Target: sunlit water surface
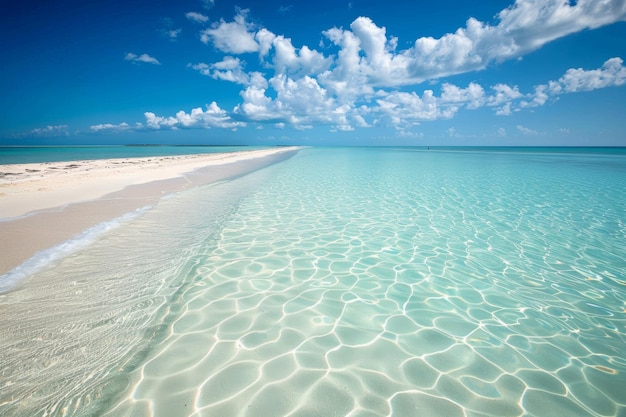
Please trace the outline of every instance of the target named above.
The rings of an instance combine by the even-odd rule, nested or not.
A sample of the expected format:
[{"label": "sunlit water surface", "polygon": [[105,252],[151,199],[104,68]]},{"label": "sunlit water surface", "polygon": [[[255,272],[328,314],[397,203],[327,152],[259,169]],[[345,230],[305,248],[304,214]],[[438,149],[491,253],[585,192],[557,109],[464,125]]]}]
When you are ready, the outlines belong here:
[{"label": "sunlit water surface", "polygon": [[181,192],[130,218],[117,221],[93,243],[34,274],[0,297],[0,415],[134,416],[626,416],[626,155],[609,153],[510,151],[458,151],[394,149],[304,149],[292,158],[239,179]]}]

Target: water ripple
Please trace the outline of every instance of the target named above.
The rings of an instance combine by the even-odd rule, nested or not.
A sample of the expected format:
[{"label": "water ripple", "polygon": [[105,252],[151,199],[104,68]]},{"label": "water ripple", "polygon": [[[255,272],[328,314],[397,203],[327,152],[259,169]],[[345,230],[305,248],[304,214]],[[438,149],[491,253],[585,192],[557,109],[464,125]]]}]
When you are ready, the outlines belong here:
[{"label": "water ripple", "polygon": [[[591,164],[574,169],[517,157],[384,151],[387,157],[377,157],[375,152],[351,150],[307,150],[276,168],[264,183],[240,201],[222,222],[214,239],[190,246],[178,271],[168,271],[188,283],[166,301],[176,311],[154,331],[161,337],[136,367],[123,374],[126,388],[109,397],[108,415],[123,416],[437,416],[614,416],[626,413],[626,330],[625,252],[624,203],[621,182]],[[148,298],[125,303],[130,311],[152,310],[166,300]],[[99,326],[128,320],[114,312],[100,318]],[[192,235],[196,238],[207,231],[201,227]],[[163,286],[177,285],[164,277]]]}]

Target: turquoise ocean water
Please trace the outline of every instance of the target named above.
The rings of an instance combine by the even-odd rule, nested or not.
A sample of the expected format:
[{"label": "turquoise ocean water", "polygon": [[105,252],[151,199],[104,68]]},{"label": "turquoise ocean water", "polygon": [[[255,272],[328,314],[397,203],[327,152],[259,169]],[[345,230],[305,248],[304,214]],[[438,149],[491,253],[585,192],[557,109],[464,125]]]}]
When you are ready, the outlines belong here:
[{"label": "turquoise ocean water", "polygon": [[0,415],[149,416],[626,416],[626,156],[623,150],[515,149],[307,148],[287,160],[234,180],[190,189],[168,197],[152,207],[128,215],[76,239],[62,257],[48,257],[0,297]]}]

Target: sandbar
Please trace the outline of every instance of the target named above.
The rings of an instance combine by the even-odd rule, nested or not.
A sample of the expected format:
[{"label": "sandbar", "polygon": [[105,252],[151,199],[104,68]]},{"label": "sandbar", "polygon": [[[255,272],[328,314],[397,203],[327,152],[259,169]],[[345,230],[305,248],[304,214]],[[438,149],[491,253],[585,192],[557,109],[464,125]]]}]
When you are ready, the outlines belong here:
[{"label": "sandbar", "polygon": [[249,173],[291,156],[299,148],[295,147],[281,147],[268,149],[222,153],[58,162],[0,165],[0,233],[1,238],[0,259],[0,274],[6,273],[40,251],[62,243],[90,227],[154,203],[164,196],[191,187],[229,179]]}]

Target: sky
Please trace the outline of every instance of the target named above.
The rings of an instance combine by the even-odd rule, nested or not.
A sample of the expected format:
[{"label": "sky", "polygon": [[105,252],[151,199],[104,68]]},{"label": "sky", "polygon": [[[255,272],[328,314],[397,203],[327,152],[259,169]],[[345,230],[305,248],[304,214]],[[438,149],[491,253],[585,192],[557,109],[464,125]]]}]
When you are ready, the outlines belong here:
[{"label": "sky", "polygon": [[626,146],[626,2],[622,0],[489,0],[478,2],[462,0],[396,0],[389,2],[370,0],[235,0],[124,0],[23,1],[0,5],[0,145],[113,144],[299,145],[506,146]]}]

